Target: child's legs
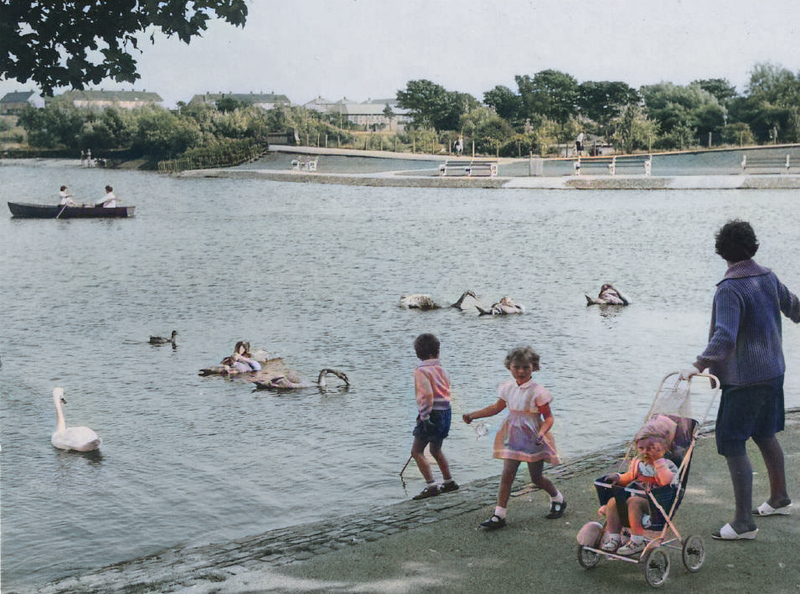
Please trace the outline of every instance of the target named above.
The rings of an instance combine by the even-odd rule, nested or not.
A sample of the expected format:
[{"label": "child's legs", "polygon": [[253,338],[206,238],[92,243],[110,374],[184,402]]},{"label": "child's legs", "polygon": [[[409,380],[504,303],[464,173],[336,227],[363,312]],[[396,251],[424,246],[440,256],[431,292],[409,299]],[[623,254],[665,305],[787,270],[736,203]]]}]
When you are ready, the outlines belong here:
[{"label": "child's legs", "polygon": [[640,536],[644,534],[644,529],[642,524],[643,516],[647,513],[649,513],[649,504],[648,500],[640,496],[632,495],[627,502],[628,516],[631,532],[634,535]]},{"label": "child's legs", "polygon": [[442,452],[443,439],[430,442],[430,452],[433,458],[435,459],[445,481],[449,480],[452,478],[450,474],[448,461],[447,460]]},{"label": "child's legs", "polygon": [[429,464],[425,458],[424,451],[428,443],[426,439],[416,436],[415,436],[411,451],[411,455],[414,459],[418,467],[426,482],[430,483],[433,482],[433,475]]},{"label": "child's legs", "polygon": [[606,532],[612,534],[620,534],[622,527],[617,507],[616,499],[612,497],[606,504]]},{"label": "child's legs", "polygon": [[550,480],[543,475],[543,469],[544,461],[538,461],[536,462],[529,462],[528,467],[533,484],[547,492],[552,497],[556,497],[558,494],[558,490]]},{"label": "child's legs", "polygon": [[510,497],[511,490],[520,462],[516,460],[505,459],[498,493],[498,498],[497,502],[499,507],[506,508]]}]

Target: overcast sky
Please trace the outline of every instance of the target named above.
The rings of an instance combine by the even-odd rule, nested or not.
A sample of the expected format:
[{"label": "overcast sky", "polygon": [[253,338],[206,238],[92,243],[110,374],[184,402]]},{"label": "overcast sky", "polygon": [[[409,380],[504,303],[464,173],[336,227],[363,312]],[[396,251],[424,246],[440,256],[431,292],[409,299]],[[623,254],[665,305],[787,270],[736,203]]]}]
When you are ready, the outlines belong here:
[{"label": "overcast sky", "polygon": [[[467,92],[482,100],[484,92],[502,84],[516,91],[514,76],[553,68],[570,74],[580,81],[621,80],[635,87],[667,81],[682,85],[701,78],[726,78],[742,92],[754,64],[767,61],[800,73],[800,0],[283,0],[256,0],[248,2],[249,16],[244,30],[215,21],[203,37],[186,45],[174,39],[156,38],[155,46],[144,40],[138,58],[141,80],[134,86],[108,82],[100,86],[105,89],[135,89],[159,92],[168,107],[202,92],[276,92],[301,105],[318,96],[337,101],[343,97],[356,101],[392,97],[410,80],[429,79],[451,91]],[[1,81],[0,92],[31,88],[29,84]]]}]

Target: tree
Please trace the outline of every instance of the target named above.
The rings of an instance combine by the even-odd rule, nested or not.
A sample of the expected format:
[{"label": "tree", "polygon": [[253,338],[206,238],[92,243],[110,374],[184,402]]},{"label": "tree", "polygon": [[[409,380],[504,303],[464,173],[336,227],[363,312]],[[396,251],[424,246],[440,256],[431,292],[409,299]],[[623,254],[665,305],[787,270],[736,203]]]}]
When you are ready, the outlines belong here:
[{"label": "tree", "polygon": [[478,106],[479,102],[469,94],[447,91],[444,87],[428,80],[422,79],[407,82],[406,90],[399,90],[397,94],[398,105],[402,108],[410,110],[416,126],[421,128],[430,127],[437,131],[457,129],[461,116]]},{"label": "tree", "polygon": [[619,116],[610,122],[609,127],[611,132],[610,137],[624,153],[631,153],[638,149],[645,149],[649,150],[657,135],[658,127],[656,123],[646,117],[642,108],[636,105],[629,105],[624,108]]},{"label": "tree", "polygon": [[488,106],[494,109],[497,115],[511,123],[512,125],[517,123],[521,117],[523,105],[521,97],[507,87],[501,85],[497,85],[491,90],[484,93],[484,103]]},{"label": "tree", "polygon": [[[140,77],[132,52],[138,49],[138,35],[153,26],[169,37],[175,35],[186,44],[206,30],[210,18],[220,18],[236,26],[244,26],[248,11],[245,0],[147,0],[120,0],[100,2],[61,0],[47,1],[4,0],[0,5],[0,75],[23,83],[31,79],[41,88],[44,95],[52,96],[54,88],[66,86],[82,90],[86,84],[97,84],[108,77],[120,82],[133,82]],[[154,32],[149,37],[154,43]]]},{"label": "tree", "polygon": [[735,87],[726,79],[714,78],[716,79],[703,79],[691,82],[695,84],[715,97],[721,106],[727,106],[737,95]]},{"label": "tree", "polygon": [[587,81],[580,84],[578,90],[578,105],[583,115],[603,126],[607,124],[610,120],[618,116],[623,108],[629,105],[637,105],[640,100],[639,93],[634,89],[625,83],[616,81],[612,82],[605,81],[599,82]]},{"label": "tree", "polygon": [[523,106],[523,113],[525,117],[539,119],[543,117],[557,122],[563,125],[572,117],[577,114],[578,89],[577,80],[570,75],[559,71],[549,69],[540,72],[531,77],[527,75],[515,77]]}]

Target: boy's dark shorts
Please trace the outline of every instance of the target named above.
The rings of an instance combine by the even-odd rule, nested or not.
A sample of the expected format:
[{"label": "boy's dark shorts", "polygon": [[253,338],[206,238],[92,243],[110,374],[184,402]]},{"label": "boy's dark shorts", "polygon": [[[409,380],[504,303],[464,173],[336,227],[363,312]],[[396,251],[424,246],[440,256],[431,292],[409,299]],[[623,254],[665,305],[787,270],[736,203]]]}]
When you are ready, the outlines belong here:
[{"label": "boy's dark shorts", "polygon": [[434,427],[431,427],[423,423],[418,422],[413,431],[414,437],[419,438],[427,442],[432,443],[442,442],[449,434],[451,422],[451,409],[445,410],[432,410],[429,419]]},{"label": "boy's dark shorts", "polygon": [[769,438],[784,429],[785,419],[783,384],[784,376],[782,375],[771,380],[747,386],[722,386],[722,395],[716,422],[716,440],[718,453],[724,456],[742,456],[746,454],[746,441],[750,438]]}]

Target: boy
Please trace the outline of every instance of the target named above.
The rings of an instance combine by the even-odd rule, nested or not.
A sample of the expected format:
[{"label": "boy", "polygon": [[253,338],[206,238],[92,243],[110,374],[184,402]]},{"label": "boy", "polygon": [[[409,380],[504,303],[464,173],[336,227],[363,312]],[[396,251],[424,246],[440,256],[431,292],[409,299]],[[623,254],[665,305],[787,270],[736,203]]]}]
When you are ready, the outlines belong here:
[{"label": "boy", "polygon": [[[450,392],[449,376],[441,366],[439,359],[440,341],[432,334],[425,333],[418,336],[414,342],[415,353],[421,362],[414,372],[415,390],[419,413],[413,433],[414,437],[411,454],[428,485],[412,499],[419,500],[456,490],[460,487],[451,477],[447,460],[441,450],[443,441],[449,433],[451,421]],[[440,487],[434,480],[430,465],[425,458],[424,449],[430,443],[430,453],[436,461],[444,480]]]}]

